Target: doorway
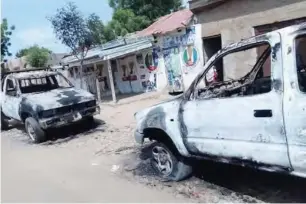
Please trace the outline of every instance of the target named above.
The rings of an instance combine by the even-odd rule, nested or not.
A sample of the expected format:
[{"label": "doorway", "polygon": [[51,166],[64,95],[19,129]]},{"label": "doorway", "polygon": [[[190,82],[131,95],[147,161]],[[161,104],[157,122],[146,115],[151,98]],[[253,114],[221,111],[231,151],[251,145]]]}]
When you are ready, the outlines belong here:
[{"label": "doorway", "polygon": [[[216,52],[217,52],[222,48],[222,44],[221,35],[215,35],[217,36],[212,36],[203,38],[203,45],[204,55],[207,57],[204,57],[206,63]],[[220,59],[217,66],[222,68],[217,70],[217,80],[219,81],[223,81],[223,61],[221,60]]]}]

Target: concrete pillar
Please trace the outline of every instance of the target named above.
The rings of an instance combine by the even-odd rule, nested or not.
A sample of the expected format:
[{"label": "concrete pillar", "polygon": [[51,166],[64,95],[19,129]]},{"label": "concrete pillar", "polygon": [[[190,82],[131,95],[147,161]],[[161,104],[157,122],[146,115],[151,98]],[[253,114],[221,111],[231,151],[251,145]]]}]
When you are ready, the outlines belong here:
[{"label": "concrete pillar", "polygon": [[101,102],[101,98],[100,85],[98,78],[97,71],[97,66],[95,62],[94,64],[95,78],[96,89],[97,93],[98,102]]},{"label": "concrete pillar", "polygon": [[110,83],[112,96],[113,102],[116,103],[117,101],[115,92],[114,81],[112,72],[110,60],[107,60],[107,65],[109,76]]}]

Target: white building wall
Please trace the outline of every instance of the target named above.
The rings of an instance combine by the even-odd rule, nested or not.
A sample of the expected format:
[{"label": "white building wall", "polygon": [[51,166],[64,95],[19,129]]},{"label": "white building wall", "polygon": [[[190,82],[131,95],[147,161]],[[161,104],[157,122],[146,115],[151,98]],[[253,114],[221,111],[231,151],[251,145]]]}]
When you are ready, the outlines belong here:
[{"label": "white building wall", "polygon": [[[170,92],[181,91],[187,90],[190,85],[194,79],[203,67],[204,62],[203,59],[203,49],[202,40],[201,25],[199,24],[188,27],[189,31],[186,31],[186,29],[181,30],[181,32],[176,31],[163,36],[158,37],[153,47],[157,50],[158,58],[157,81],[157,89],[161,90],[167,87]],[[187,62],[186,57],[191,59],[190,63]]]}]

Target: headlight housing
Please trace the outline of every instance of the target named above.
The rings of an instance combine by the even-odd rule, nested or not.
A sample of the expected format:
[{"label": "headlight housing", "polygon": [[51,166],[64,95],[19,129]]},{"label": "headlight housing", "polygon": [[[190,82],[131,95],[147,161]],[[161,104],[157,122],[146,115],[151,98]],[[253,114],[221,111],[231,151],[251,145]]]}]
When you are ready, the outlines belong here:
[{"label": "headlight housing", "polygon": [[40,116],[43,118],[47,118],[52,117],[56,114],[56,110],[55,109],[51,109],[49,110],[45,110],[41,112]]},{"label": "headlight housing", "polygon": [[91,100],[93,101],[86,102],[86,107],[91,107],[96,106],[96,100]]}]

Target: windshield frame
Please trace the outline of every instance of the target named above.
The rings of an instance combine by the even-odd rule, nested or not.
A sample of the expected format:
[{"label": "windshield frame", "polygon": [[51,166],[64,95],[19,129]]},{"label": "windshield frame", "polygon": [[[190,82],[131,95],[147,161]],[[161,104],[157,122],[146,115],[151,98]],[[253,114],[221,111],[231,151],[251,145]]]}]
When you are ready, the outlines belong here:
[{"label": "windshield frame", "polygon": [[[56,89],[74,88],[74,85],[61,73],[57,71],[53,74],[45,75],[43,75],[39,77],[33,77],[17,78],[16,82],[17,80],[18,85],[17,85],[19,89],[21,94],[31,94],[45,92],[50,91]],[[58,86],[57,88],[53,88],[46,91],[42,91],[24,92],[22,90],[21,81],[24,80],[29,80],[31,81],[33,79],[40,79],[50,77],[52,77],[52,81],[54,77],[58,85],[59,85],[58,81],[57,76],[59,76],[63,78],[64,80],[68,85],[67,87],[62,87]]]},{"label": "windshield frame", "polygon": [[[198,74],[187,90],[184,94],[184,99],[187,100],[194,100],[195,98],[193,95],[194,91],[196,87],[210,69],[215,62],[226,55],[233,53],[238,52],[245,49],[249,49],[257,45],[262,44],[269,44],[270,48],[271,47],[271,43],[268,38],[266,34],[263,35],[255,36],[245,40],[241,41],[240,42],[231,44],[224,48],[220,50],[212,56],[204,66],[202,71]],[[247,75],[252,72],[250,70],[250,72],[245,75]],[[254,68],[253,66],[252,71]]]}]

